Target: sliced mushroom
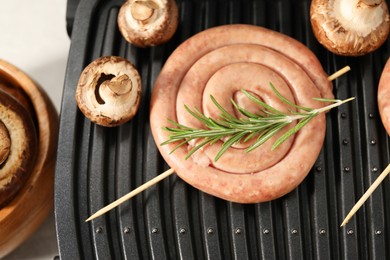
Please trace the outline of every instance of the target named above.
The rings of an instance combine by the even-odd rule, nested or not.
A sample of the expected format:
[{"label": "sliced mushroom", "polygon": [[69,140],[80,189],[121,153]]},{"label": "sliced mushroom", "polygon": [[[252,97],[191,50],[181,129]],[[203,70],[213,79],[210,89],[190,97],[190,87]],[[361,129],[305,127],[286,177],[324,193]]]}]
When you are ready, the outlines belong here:
[{"label": "sliced mushroom", "polygon": [[386,40],[388,36],[390,28],[390,20],[386,1],[380,0],[313,0],[311,4],[310,14],[311,18],[311,22],[314,34],[320,43],[333,53],[346,56],[360,56],[373,51],[380,47]]},{"label": "sliced mushroom", "polygon": [[119,28],[124,38],[135,46],[142,47],[154,46],[162,44],[168,41],[174,34],[178,25],[178,8],[175,0],[129,0],[121,6],[118,16],[118,22]]},{"label": "sliced mushroom", "polygon": [[27,179],[34,165],[38,146],[36,130],[34,123],[29,114],[22,104],[10,95],[0,89],[0,177],[0,206],[2,206],[13,198],[17,193]]},{"label": "sliced mushroom", "polygon": [[10,153],[11,141],[10,137],[9,132],[5,125],[1,120],[0,123],[0,166],[6,161]]},{"label": "sliced mushroom", "polygon": [[96,124],[109,127],[118,126],[130,120],[136,113],[138,109],[140,101],[142,89],[140,75],[134,66],[128,61],[120,57],[112,56],[106,56],[98,59],[89,64],[83,71],[80,77],[76,91],[76,99],[78,106],[84,115]]},{"label": "sliced mushroom", "polygon": [[23,89],[20,87],[9,81],[3,78],[0,82],[0,90],[2,90],[14,98],[22,104],[26,109],[33,120],[35,123],[36,121],[36,115],[32,104],[30,99]]}]

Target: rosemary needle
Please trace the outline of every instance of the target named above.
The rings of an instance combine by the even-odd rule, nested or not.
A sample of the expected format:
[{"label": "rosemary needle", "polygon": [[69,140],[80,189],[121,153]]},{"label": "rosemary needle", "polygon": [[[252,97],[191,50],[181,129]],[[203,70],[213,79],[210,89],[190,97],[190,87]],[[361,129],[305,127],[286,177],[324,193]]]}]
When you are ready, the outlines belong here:
[{"label": "rosemary needle", "polygon": [[170,120],[174,127],[164,127],[162,128],[170,133],[169,139],[160,144],[163,145],[179,142],[171,152],[172,153],[180,147],[195,139],[204,139],[190,150],[186,157],[186,159],[203,146],[213,144],[219,140],[224,139],[224,143],[214,159],[216,161],[233,145],[240,142],[244,142],[256,137],[256,141],[245,150],[249,152],[259,147],[285,127],[291,123],[297,121],[296,125],[287,131],[275,141],[271,149],[274,150],[290,137],[296,133],[319,114],[330,110],[354,99],[354,97],[343,100],[315,98],[317,100],[331,104],[321,108],[316,109],[299,106],[288,100],[270,83],[271,88],[279,99],[291,108],[298,109],[304,112],[292,112],[288,114],[278,110],[267,104],[246,90],[241,90],[247,97],[261,108],[262,114],[254,114],[241,107],[233,100],[231,100],[232,104],[243,117],[237,118],[225,110],[217,101],[213,96],[209,97],[220,112],[220,119],[215,119],[206,116],[196,108],[190,109],[185,104],[185,110],[193,116],[197,120],[204,124],[205,128],[200,129],[192,128]]}]

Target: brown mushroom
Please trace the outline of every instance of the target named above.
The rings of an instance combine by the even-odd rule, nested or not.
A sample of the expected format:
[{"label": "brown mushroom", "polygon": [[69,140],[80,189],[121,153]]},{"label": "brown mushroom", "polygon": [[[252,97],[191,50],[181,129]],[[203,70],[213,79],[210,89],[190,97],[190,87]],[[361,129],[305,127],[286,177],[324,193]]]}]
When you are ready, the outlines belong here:
[{"label": "brown mushroom", "polygon": [[34,165],[36,156],[36,151],[38,150],[37,135],[34,123],[29,114],[23,105],[9,94],[1,90],[0,91],[0,206],[3,206],[15,196],[27,179]]},{"label": "brown mushroom", "polygon": [[178,8],[175,0],[128,0],[121,6],[118,16],[118,23],[120,31],[126,40],[136,46],[141,47],[155,46],[167,42],[175,34],[178,24]]},{"label": "brown mushroom", "polygon": [[313,0],[311,4],[310,14],[312,27],[315,36],[322,45],[335,54],[347,56],[360,56],[366,54],[375,50],[381,46],[387,38],[390,30],[390,20],[386,1],[380,0]]},{"label": "brown mushroom", "polygon": [[98,59],[89,64],[83,71],[80,77],[76,91],[76,98],[77,104],[83,114],[93,122],[99,125],[110,127],[121,125],[133,118],[137,111],[139,106],[142,91],[140,75],[132,63],[122,58],[114,56],[106,56]]}]

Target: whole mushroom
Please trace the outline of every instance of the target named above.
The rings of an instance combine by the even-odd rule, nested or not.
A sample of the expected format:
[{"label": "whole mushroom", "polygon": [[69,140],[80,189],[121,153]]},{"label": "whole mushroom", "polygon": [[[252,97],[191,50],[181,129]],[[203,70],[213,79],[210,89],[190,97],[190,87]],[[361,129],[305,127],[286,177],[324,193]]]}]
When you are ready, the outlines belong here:
[{"label": "whole mushroom", "polygon": [[336,54],[346,56],[360,56],[376,50],[386,41],[390,30],[390,20],[386,1],[382,0],[313,0],[311,4],[310,13],[312,27],[315,36],[320,43],[330,51]]},{"label": "whole mushroom", "polygon": [[95,60],[84,69],[79,79],[75,97],[79,108],[83,114],[93,122],[101,126],[112,127],[120,125],[130,120],[135,115],[138,110],[142,91],[141,79],[139,74],[135,67],[127,60],[120,57],[112,56],[106,56]]},{"label": "whole mushroom", "polygon": [[177,29],[178,23],[178,8],[175,0],[128,0],[121,6],[118,16],[118,25],[121,33],[126,40],[136,46],[141,47],[146,47],[159,45],[165,43],[173,36]]}]

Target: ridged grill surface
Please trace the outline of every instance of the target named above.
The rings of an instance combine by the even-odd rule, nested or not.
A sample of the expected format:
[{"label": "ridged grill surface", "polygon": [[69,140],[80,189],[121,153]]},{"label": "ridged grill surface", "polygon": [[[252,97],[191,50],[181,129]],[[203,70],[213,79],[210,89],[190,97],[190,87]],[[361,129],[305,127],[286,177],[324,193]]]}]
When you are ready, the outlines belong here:
[{"label": "ridged grill surface", "polygon": [[[207,0],[179,0],[180,25],[173,39],[163,46],[143,49],[136,48],[125,42],[118,30],[116,19],[122,1],[80,0],[72,29],[72,37],[62,101],[55,187],[55,206],[57,233],[61,259],[278,259],[390,259],[390,182],[387,178],[345,228],[339,228],[340,223],[354,204],[390,161],[389,140],[380,120],[377,105],[377,87],[381,71],[389,55],[390,45],[389,40],[377,52],[358,58],[348,58],[333,55],[320,46],[312,34],[309,18],[310,1],[286,0]],[[337,98],[344,99],[355,95],[356,101],[327,113],[327,132],[324,147],[314,167],[303,183],[291,193],[275,201],[253,205],[242,205],[221,200],[203,193],[187,185],[176,176],[172,176],[101,217],[89,223],[83,222],[92,213],[167,169],[158,151],[151,134],[149,122],[149,104],[153,85],[165,60],[180,43],[196,33],[210,27],[233,23],[242,23],[259,25],[287,34],[307,45],[317,56],[329,74],[347,65],[353,70],[334,81],[334,92]],[[139,112],[132,121],[116,128],[105,128],[94,125],[81,114],[74,99],[75,90],[81,70],[93,60],[104,55],[119,55],[135,63],[142,77],[143,91]]]}]

